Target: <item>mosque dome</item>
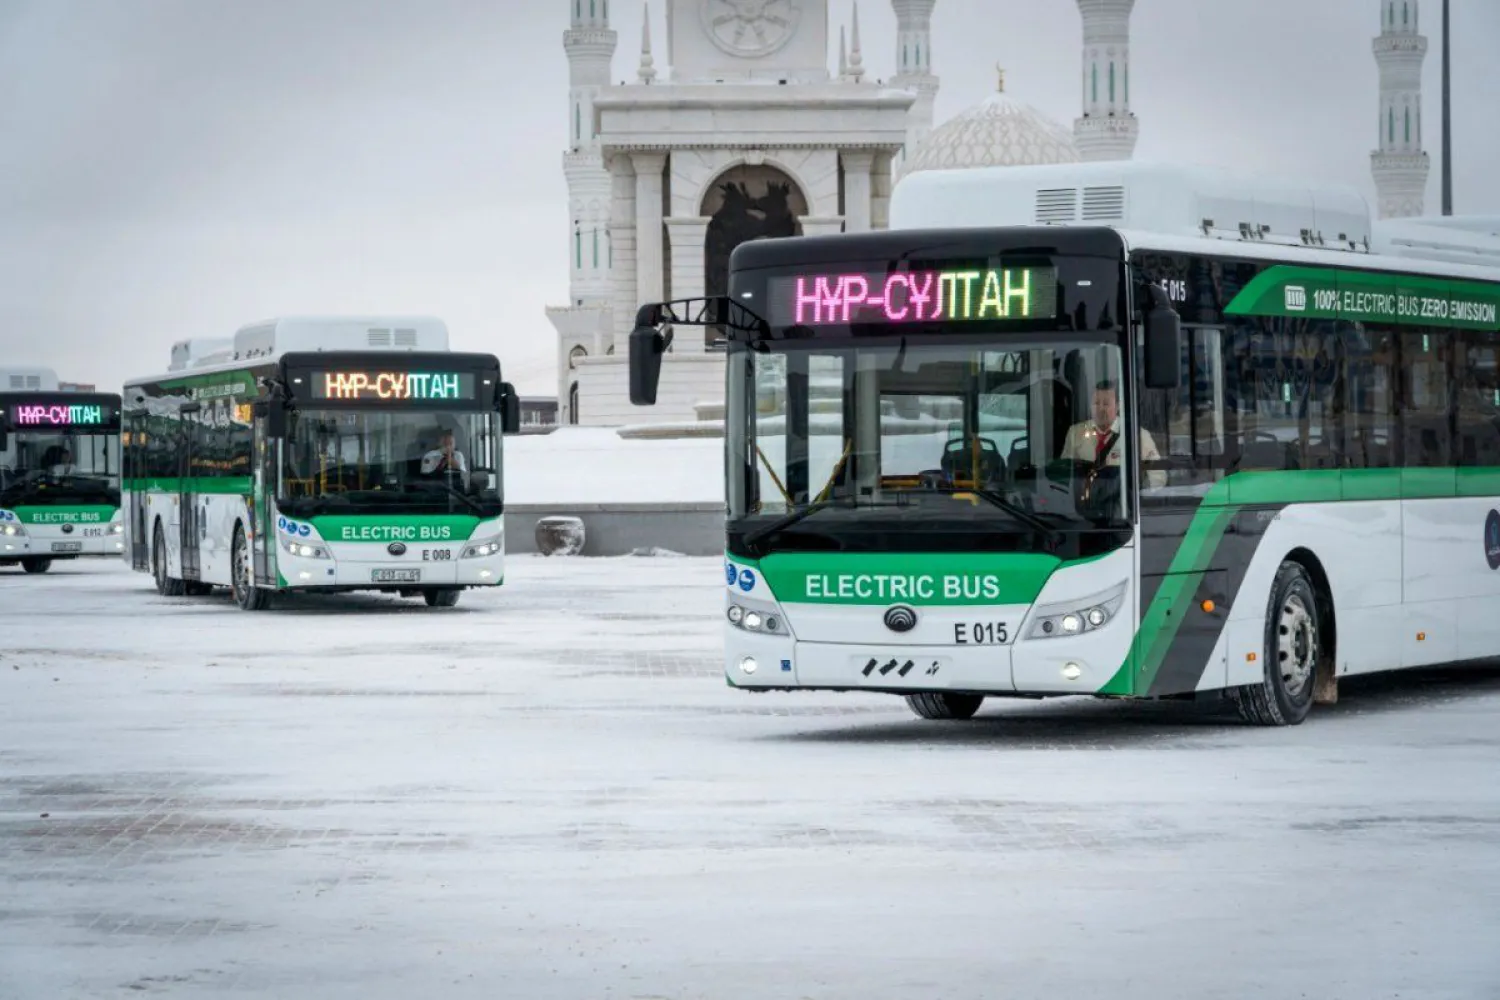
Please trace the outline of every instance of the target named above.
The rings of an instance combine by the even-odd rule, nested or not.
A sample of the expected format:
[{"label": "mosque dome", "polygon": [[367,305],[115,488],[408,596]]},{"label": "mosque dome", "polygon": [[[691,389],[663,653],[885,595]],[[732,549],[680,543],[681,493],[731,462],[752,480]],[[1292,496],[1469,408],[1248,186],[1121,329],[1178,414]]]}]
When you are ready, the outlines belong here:
[{"label": "mosque dome", "polygon": [[1000,88],[986,99],[932,130],[922,141],[902,172],[907,173],[930,170],[1073,163],[1080,161],[1071,131],[1033,107],[1006,95],[1002,78]]}]

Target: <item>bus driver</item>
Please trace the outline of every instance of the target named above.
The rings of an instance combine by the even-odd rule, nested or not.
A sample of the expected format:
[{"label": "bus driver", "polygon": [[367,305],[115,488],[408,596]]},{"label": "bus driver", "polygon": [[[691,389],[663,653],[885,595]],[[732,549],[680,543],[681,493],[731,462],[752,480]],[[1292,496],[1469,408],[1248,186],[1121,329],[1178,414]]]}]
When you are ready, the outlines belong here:
[{"label": "bus driver", "polygon": [[453,471],[459,473],[466,488],[469,482],[467,464],[463,453],[455,448],[455,437],[452,430],[446,429],[441,432],[438,447],[424,454],[421,464],[421,474],[432,475]]},{"label": "bus driver", "polygon": [[[1121,462],[1121,424],[1116,386],[1112,381],[1103,381],[1097,384],[1093,396],[1093,418],[1073,425],[1067,432],[1059,457],[1099,465],[1119,466]],[[1150,434],[1143,428],[1140,432],[1140,452],[1142,461],[1160,461],[1160,455]],[[1146,473],[1146,486],[1163,488],[1167,483],[1167,474],[1161,470],[1153,470]]]}]

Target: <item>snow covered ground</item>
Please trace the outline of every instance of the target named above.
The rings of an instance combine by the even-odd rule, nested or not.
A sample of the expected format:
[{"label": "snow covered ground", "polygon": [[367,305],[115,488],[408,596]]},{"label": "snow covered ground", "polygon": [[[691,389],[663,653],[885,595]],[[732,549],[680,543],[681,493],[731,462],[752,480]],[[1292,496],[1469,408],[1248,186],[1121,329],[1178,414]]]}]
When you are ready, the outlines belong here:
[{"label": "snow covered ground", "polygon": [[829,695],[742,695],[720,679],[718,560],[518,558],[505,588],[443,611],[373,595],[304,600],[266,615],[243,615],[221,598],[159,599],[146,578],[114,565],[67,565],[40,579],[0,570],[0,998],[248,995],[323,1000],[405,998],[1105,998],[1493,998],[1500,982],[1500,670],[1435,672],[1347,686],[1344,701],[1296,730],[1253,730],[1191,706],[1122,706],[1088,701],[995,704],[971,725],[920,723],[895,700]]}]

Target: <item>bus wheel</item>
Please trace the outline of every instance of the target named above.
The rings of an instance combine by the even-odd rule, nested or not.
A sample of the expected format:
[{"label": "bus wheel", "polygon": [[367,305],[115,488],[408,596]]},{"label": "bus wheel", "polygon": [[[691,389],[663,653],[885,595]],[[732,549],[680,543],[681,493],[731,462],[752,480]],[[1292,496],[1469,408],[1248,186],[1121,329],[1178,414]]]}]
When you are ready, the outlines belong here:
[{"label": "bus wheel", "polygon": [[165,537],[158,523],[154,533],[152,558],[153,564],[153,573],[157,590],[160,595],[169,597],[182,596],[184,592],[184,581],[170,577]]},{"label": "bus wheel", "polygon": [[458,602],[461,591],[457,588],[440,588],[423,591],[423,596],[427,605],[431,607],[454,607]]},{"label": "bus wheel", "polygon": [[245,611],[257,611],[266,609],[270,602],[270,596],[267,591],[255,586],[254,581],[252,555],[242,526],[237,526],[232,545],[232,592],[236,605]]},{"label": "bus wheel", "polygon": [[46,573],[50,568],[53,561],[49,558],[27,558],[20,561],[25,572],[35,574]]},{"label": "bus wheel", "polygon": [[1289,561],[1282,564],[1273,582],[1267,613],[1263,678],[1260,683],[1239,689],[1236,693],[1239,713],[1244,720],[1256,725],[1279,726],[1300,724],[1307,716],[1312,705],[1320,660],[1324,653],[1317,593],[1309,574],[1301,564]]},{"label": "bus wheel", "polygon": [[935,720],[967,720],[972,718],[984,702],[984,696],[948,693],[922,693],[904,696],[908,705],[915,714],[924,719]]}]

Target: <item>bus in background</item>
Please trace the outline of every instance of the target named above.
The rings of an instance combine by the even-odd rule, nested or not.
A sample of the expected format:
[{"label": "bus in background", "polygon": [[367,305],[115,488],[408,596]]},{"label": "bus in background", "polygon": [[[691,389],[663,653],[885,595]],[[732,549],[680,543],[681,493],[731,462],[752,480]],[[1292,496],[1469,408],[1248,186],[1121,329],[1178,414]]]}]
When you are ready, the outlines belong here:
[{"label": "bus in background", "polygon": [[1296,725],[1348,675],[1496,657],[1500,639],[1500,239],[1473,219],[1373,224],[1358,193],[1131,162],[925,172],[904,179],[892,196],[891,231],[749,242],[733,251],[727,298],[643,305],[631,338],[631,401],[652,404],[671,326],[713,325],[727,332],[726,676],[733,686],[752,691],[812,689],[893,693],[925,719],[969,719],[987,697],[1230,698],[1252,724]]},{"label": "bus in background", "polygon": [[124,549],[120,516],[120,395],[63,389],[54,371],[44,368],[0,368],[0,567],[20,566],[28,573],[45,573],[56,559],[117,555]]},{"label": "bus in background", "polygon": [[125,384],[125,556],[133,568],[152,573],[161,595],[200,595],[224,586],[243,610],[263,610],[276,593],[372,590],[422,597],[430,606],[453,606],[463,588],[499,586],[503,581],[502,435],[518,428],[518,400],[493,355],[450,351],[445,323],[432,317],[286,317],[243,327],[229,340],[184,341],[174,346],[168,372]]}]

